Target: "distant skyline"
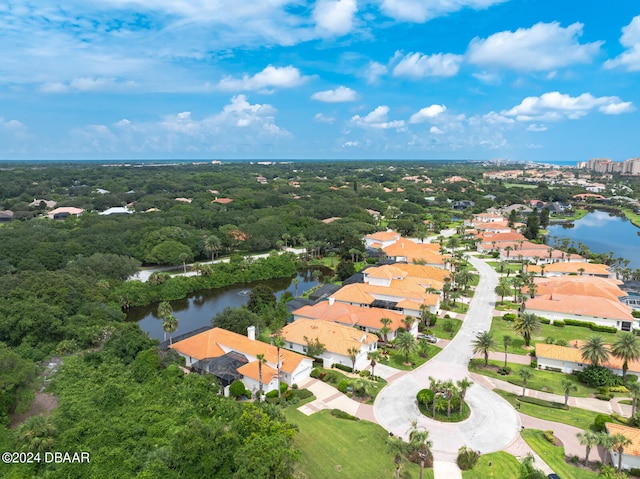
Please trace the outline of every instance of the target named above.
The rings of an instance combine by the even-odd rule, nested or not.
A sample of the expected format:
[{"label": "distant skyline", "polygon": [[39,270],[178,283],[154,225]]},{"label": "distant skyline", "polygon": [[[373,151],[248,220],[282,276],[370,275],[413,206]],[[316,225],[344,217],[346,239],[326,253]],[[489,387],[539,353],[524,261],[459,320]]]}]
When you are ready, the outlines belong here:
[{"label": "distant skyline", "polygon": [[221,0],[175,0],[17,1],[0,5],[0,159],[276,159],[511,159],[515,161],[572,162],[607,156],[617,161],[640,156],[640,7],[629,0],[595,1],[501,0],[351,0],[226,2]]}]

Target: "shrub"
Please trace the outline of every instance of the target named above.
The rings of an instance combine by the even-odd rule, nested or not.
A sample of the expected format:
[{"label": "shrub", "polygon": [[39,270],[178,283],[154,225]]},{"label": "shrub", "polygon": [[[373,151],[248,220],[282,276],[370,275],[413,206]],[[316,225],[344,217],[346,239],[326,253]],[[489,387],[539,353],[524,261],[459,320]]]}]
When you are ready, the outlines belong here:
[{"label": "shrub", "polygon": [[502,367],[497,370],[497,373],[504,376],[508,375],[512,372],[511,368],[507,366],[508,367]]},{"label": "shrub", "polygon": [[547,318],[541,317],[540,318],[539,317],[540,323],[545,324],[550,324],[551,321]]},{"label": "shrub", "polygon": [[636,375],[632,374],[628,374],[625,378],[625,382],[628,383],[637,382],[639,378]]},{"label": "shrub", "polygon": [[557,339],[555,343],[556,345],[563,346],[567,346],[568,344],[568,342],[564,339]]},{"label": "shrub", "polygon": [[635,318],[640,318],[640,310],[633,310],[632,312],[632,316]]},{"label": "shrub", "polygon": [[594,422],[594,427],[597,431],[601,432],[605,431],[605,425],[607,422],[611,422],[612,420],[611,416],[604,414],[599,414],[595,417]]},{"label": "shrub", "polygon": [[518,396],[518,401],[537,405],[547,407],[558,409],[569,409],[562,403],[549,401],[542,399],[528,396],[522,397]]},{"label": "shrub", "polygon": [[265,396],[267,397],[265,398],[277,398],[278,396],[278,392],[277,390],[274,390],[267,392]]},{"label": "shrub", "polygon": [[552,444],[555,444],[555,439],[553,430],[547,430],[543,432],[543,436],[545,440]]},{"label": "shrub", "polygon": [[565,326],[566,325],[576,326],[590,328],[593,323],[571,319],[564,319]]},{"label": "shrub", "polygon": [[320,368],[313,368],[310,374],[311,377],[317,379],[319,379],[322,372]]},{"label": "shrub", "polygon": [[281,393],[287,392],[288,386],[285,382],[280,382],[279,388]]},{"label": "shrub", "polygon": [[565,322],[561,320],[555,320],[552,324],[553,326],[560,327],[565,327]]},{"label": "shrub", "polygon": [[331,411],[331,415],[338,418],[343,419],[351,420],[353,421],[357,421],[360,419],[343,411],[338,409],[332,409]]},{"label": "shrub", "polygon": [[553,337],[549,336],[548,336],[546,337],[545,337],[543,342],[546,344],[553,344],[555,343],[555,339]]},{"label": "shrub", "polygon": [[293,391],[294,390],[297,390],[298,388],[297,382],[296,384],[295,382],[292,386]]},{"label": "shrub", "polygon": [[422,389],[417,395],[417,401],[421,404],[427,406],[431,405],[433,401],[434,395],[433,391],[429,389]]},{"label": "shrub", "polygon": [[590,327],[591,330],[597,332],[617,333],[618,329],[616,327],[610,326],[605,326],[594,324],[592,323]]},{"label": "shrub", "polygon": [[327,382],[331,384],[337,384],[340,379],[340,374],[334,371],[329,371],[327,372],[326,372],[324,377],[320,378],[325,382]]},{"label": "shrub", "polygon": [[[535,369],[538,367],[538,363],[537,361],[532,359],[530,363],[530,367]],[[557,369],[557,372],[561,372],[561,369],[559,368],[547,368],[548,370],[552,370]]]},{"label": "shrub", "polygon": [[580,372],[577,376],[580,382],[594,388],[605,386],[609,387],[621,384],[621,378],[616,376],[606,368],[601,366],[589,366]]},{"label": "shrub", "polygon": [[630,468],[629,472],[632,476],[636,477],[640,477],[640,468]]},{"label": "shrub", "polygon": [[465,445],[460,448],[458,452],[457,463],[459,468],[464,471],[469,470],[473,468],[477,462],[480,456],[480,451],[475,451]]},{"label": "shrub", "polygon": [[345,379],[342,379],[338,384],[337,389],[341,392],[346,394],[349,386],[349,381]]},{"label": "shrub", "polygon": [[313,394],[310,390],[306,389],[297,389],[294,394],[301,400],[303,400],[313,396]]},{"label": "shrub", "polygon": [[237,398],[244,395],[245,393],[245,387],[241,380],[236,380],[231,383],[231,384],[229,388],[229,394],[234,397]]},{"label": "shrub", "polygon": [[515,321],[516,317],[517,317],[515,313],[505,313],[502,318],[502,319],[506,321],[511,322]]},{"label": "shrub", "polygon": [[609,388],[609,392],[627,393],[629,392],[628,388],[622,385],[618,386],[614,386]]},{"label": "shrub", "polygon": [[351,367],[344,365],[338,363],[333,365],[334,368],[347,372],[353,372],[353,370]]},{"label": "shrub", "polygon": [[605,401],[610,401],[608,400],[612,399],[613,396],[614,395],[597,393],[595,396],[597,399]]},{"label": "shrub", "polygon": [[454,328],[452,321],[448,320],[446,321],[445,322],[443,328],[445,331],[446,332],[452,332]]}]

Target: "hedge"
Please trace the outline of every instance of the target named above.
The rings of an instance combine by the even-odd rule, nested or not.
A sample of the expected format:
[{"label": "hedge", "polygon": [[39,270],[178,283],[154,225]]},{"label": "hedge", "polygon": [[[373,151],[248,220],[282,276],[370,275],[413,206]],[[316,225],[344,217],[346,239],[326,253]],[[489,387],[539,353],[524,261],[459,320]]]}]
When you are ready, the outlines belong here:
[{"label": "hedge", "polygon": [[518,396],[518,400],[522,402],[533,404],[541,406],[554,408],[559,409],[565,409],[563,410],[569,409],[562,403],[554,402],[541,399],[533,397],[526,396],[524,397]]},{"label": "hedge", "polygon": [[356,417],[341,410],[337,409],[332,409],[331,411],[331,415],[338,418],[343,419],[355,421],[359,421],[359,418]]},{"label": "hedge", "polygon": [[347,372],[353,372],[353,370],[351,367],[347,366],[338,363],[333,365],[334,368]]}]

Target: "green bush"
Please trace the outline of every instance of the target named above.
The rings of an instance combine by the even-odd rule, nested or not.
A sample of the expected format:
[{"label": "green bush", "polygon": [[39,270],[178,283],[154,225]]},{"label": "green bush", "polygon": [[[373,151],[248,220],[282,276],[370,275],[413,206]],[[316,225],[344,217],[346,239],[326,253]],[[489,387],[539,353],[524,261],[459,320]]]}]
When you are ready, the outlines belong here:
[{"label": "green bush", "polygon": [[517,316],[515,313],[505,313],[502,318],[502,319],[506,321],[511,322],[515,321],[515,320]]},{"label": "green bush", "polygon": [[319,379],[322,372],[320,368],[313,368],[310,374],[311,377],[315,379]]},{"label": "green bush", "polygon": [[277,398],[278,396],[278,392],[277,390],[274,390],[267,392],[265,395],[266,398]]},{"label": "green bush", "polygon": [[460,448],[458,452],[457,463],[459,468],[464,471],[467,470],[471,470],[476,464],[480,456],[480,451],[475,451],[465,445]]},{"label": "green bush", "polygon": [[604,432],[605,430],[605,425],[607,422],[611,422],[613,418],[611,418],[611,416],[604,414],[599,414],[595,417],[594,422],[594,427],[597,431]]},{"label": "green bush", "polygon": [[604,386],[609,387],[619,385],[621,384],[621,378],[615,375],[605,367],[599,366],[589,366],[577,375],[579,381],[591,387],[595,388]]},{"label": "green bush", "polygon": [[231,383],[229,390],[229,394],[233,397],[238,398],[245,395],[245,387],[241,380],[236,380]]},{"label": "green bush", "polygon": [[629,471],[630,474],[635,477],[640,477],[640,468],[631,468]]},{"label": "green bush", "polygon": [[628,383],[637,382],[639,378],[634,374],[627,374],[627,375],[625,378],[625,382]]},{"label": "green bush", "polygon": [[609,401],[611,398],[612,400],[613,395],[609,394],[603,394],[597,393],[599,394],[595,394],[595,397],[600,400],[607,401]]},{"label": "green bush", "polygon": [[341,392],[346,394],[349,386],[349,381],[345,379],[342,379],[338,384],[337,389]]},{"label": "green bush", "polygon": [[288,385],[284,382],[280,382],[279,388],[280,388],[281,393],[283,393],[287,391],[288,387]]},{"label": "green bush", "polygon": [[295,391],[295,395],[301,400],[303,400],[309,398],[313,396],[313,394],[310,390],[306,389],[296,389]]},{"label": "green bush", "polygon": [[540,318],[539,317],[540,323],[545,324],[550,324],[551,321],[547,318],[541,317]]},{"label": "green bush", "polygon": [[604,326],[591,323],[590,329],[595,332],[618,333],[618,329],[616,327],[610,326]]},{"label": "green bush", "polygon": [[367,370],[363,370],[359,372],[359,375],[362,377],[370,377],[371,373],[371,372]]},{"label": "green bush", "polygon": [[512,371],[510,367],[506,366],[508,367],[502,367],[497,370],[497,373],[504,376],[510,375]]},{"label": "green bush", "polygon": [[591,328],[591,326],[595,323],[582,321],[571,319],[567,319],[567,317],[564,321],[565,325],[577,326],[582,327]]},{"label": "green bush", "polygon": [[614,386],[609,388],[609,392],[620,393],[627,393],[629,392],[628,388],[622,385],[618,386]]},{"label": "green bush", "polygon": [[292,385],[292,389],[297,390],[298,388],[298,387],[297,383],[295,383]]},{"label": "green bush", "polygon": [[333,365],[334,368],[347,372],[353,372],[353,370],[351,367],[344,365],[338,363]]},{"label": "green bush", "polygon": [[343,419],[355,421],[359,421],[359,418],[358,418],[343,411],[338,409],[332,409],[331,411],[331,415],[338,418]]},{"label": "green bush", "polygon": [[418,392],[417,397],[416,397],[418,402],[426,406],[430,406],[431,405],[433,401],[434,395],[433,391],[429,389],[422,389],[422,390]]},{"label": "green bush", "polygon": [[565,327],[565,322],[561,320],[555,320],[552,325],[558,327]]},{"label": "green bush", "polygon": [[552,444],[555,444],[555,439],[553,430],[545,430],[547,431],[543,431],[543,436],[545,440]]},{"label": "green bush", "polygon": [[549,401],[542,399],[527,396],[523,397],[518,396],[518,401],[533,404],[541,406],[554,408],[557,409],[569,409],[562,403]]},{"label": "green bush", "polygon": [[635,318],[640,318],[640,310],[633,310],[632,312],[632,316]]}]

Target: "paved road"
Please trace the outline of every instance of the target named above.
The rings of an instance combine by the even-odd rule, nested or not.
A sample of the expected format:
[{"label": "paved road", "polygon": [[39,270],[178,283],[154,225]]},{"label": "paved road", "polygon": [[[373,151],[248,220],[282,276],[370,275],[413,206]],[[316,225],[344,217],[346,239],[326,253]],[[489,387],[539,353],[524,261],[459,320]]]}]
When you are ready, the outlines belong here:
[{"label": "paved road", "polygon": [[485,453],[503,449],[517,438],[521,426],[520,419],[515,410],[503,399],[489,390],[475,384],[468,390],[466,399],[472,410],[470,418],[460,423],[449,424],[431,420],[420,414],[415,399],[417,392],[429,385],[429,377],[458,380],[468,376],[467,365],[472,356],[472,342],[479,330],[489,330],[495,301],[494,289],[498,281],[498,276],[494,269],[479,260],[470,256],[469,261],[480,273],[480,282],[460,331],[447,347],[433,359],[414,371],[399,378],[384,388],[378,396],[374,405],[374,412],[378,422],[389,431],[406,439],[413,419],[430,431],[436,461],[455,461],[459,447],[466,445]]}]

